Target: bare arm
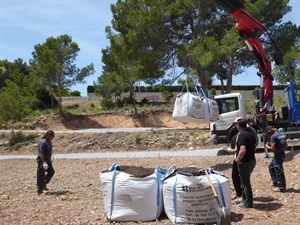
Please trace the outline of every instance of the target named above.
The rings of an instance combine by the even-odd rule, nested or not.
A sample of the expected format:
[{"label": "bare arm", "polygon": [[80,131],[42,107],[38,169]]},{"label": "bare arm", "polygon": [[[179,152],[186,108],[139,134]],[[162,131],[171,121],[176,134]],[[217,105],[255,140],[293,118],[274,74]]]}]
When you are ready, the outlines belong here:
[{"label": "bare arm", "polygon": [[244,156],[246,152],[246,146],[245,145],[241,145],[240,148],[238,156],[237,155],[236,161],[237,163],[241,163],[241,161]]},{"label": "bare arm", "polygon": [[268,146],[268,144],[266,145],[267,149],[273,152],[275,151],[275,142],[272,142],[274,143],[270,143]]},{"label": "bare arm", "polygon": [[41,153],[40,156],[41,161],[44,162],[45,162],[45,158],[43,153]]},{"label": "bare arm", "polygon": [[229,148],[225,148],[227,149],[223,149],[229,154],[235,154],[236,153],[236,149]]}]

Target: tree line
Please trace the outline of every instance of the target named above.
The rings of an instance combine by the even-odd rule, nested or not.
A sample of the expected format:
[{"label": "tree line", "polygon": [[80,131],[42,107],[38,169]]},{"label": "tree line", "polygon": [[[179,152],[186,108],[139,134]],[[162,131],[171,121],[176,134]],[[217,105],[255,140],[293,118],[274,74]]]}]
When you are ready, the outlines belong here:
[{"label": "tree line", "polygon": [[[239,75],[248,67],[256,65],[255,59],[243,42],[239,41],[239,37],[234,27],[235,20],[212,0],[117,0],[115,4],[111,4],[111,10],[113,17],[111,25],[106,27],[106,33],[109,40],[109,46],[101,50],[101,58],[103,65],[102,71],[94,85],[95,93],[104,97],[110,97],[111,93],[122,92],[128,89],[133,99],[135,94],[135,87],[140,81],[150,86],[171,86],[176,81],[184,83],[192,83],[205,89],[213,84],[215,79],[220,79],[222,93],[229,93],[232,88],[232,78]],[[28,64],[19,58],[11,62],[4,60],[0,60],[0,122],[16,122],[34,111],[57,105],[62,114],[61,97],[69,92],[69,88],[77,83],[84,83],[85,78],[96,72],[92,63],[82,68],[76,67],[76,58],[80,50],[78,44],[72,41],[72,36],[65,34],[57,37],[49,37],[44,43],[35,45],[32,57]],[[291,11],[288,0],[274,0],[270,1],[260,0],[239,0],[244,3],[247,11],[267,27],[270,35],[277,43],[284,57],[284,63],[282,67],[274,66],[273,75],[277,83],[283,85],[291,79],[299,83],[300,73],[300,28],[291,21],[282,23],[283,16]],[[262,36],[262,42],[270,59],[272,58],[271,41],[269,36]],[[182,80],[182,74],[188,78]]]},{"label": "tree line", "polygon": [[[237,76],[250,66],[256,66],[255,58],[244,43],[239,40],[239,35],[234,27],[235,21],[232,16],[219,6],[212,0],[119,0],[114,4],[110,4],[113,17],[111,26],[106,26],[106,31],[110,44],[102,52],[103,71],[95,83],[95,92],[100,95],[107,96],[114,92],[121,92],[126,89],[134,95],[134,88],[137,82],[142,81],[148,85],[152,86],[158,83],[165,85],[171,84],[184,74],[205,89],[214,83],[214,79],[221,80],[222,93],[229,93],[231,89],[233,76]],[[279,84],[283,84],[292,79],[298,81],[300,76],[299,67],[300,58],[299,53],[299,45],[300,28],[291,21],[283,23],[282,20],[284,15],[291,11],[288,0],[275,0],[271,1],[259,0],[237,0],[252,15],[268,28],[269,35],[262,36],[262,43],[271,61],[273,53],[271,46],[271,37],[275,40],[285,59],[282,67],[275,66],[273,73],[274,78]]]},{"label": "tree line", "polygon": [[32,57],[28,64],[20,58],[10,62],[7,60],[0,60],[0,71],[0,122],[13,124],[38,110],[57,107],[59,108],[59,112],[62,113],[62,96],[68,92],[68,88],[77,83],[83,82],[86,77],[94,73],[94,67],[92,63],[82,68],[77,68],[75,61],[80,49],[77,43],[73,42],[71,36],[66,34],[55,37],[49,37],[44,43],[35,45],[32,53]]}]

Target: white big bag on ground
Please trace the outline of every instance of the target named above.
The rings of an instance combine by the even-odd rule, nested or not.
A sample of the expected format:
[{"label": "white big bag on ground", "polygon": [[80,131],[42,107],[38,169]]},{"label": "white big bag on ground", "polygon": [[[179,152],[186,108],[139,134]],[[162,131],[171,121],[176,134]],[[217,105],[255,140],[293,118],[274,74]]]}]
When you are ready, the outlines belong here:
[{"label": "white big bag on ground", "polygon": [[219,112],[218,105],[216,101],[205,97],[204,92],[203,93],[204,97],[200,97],[199,95],[194,95],[188,91],[185,93],[181,92],[176,98],[173,111],[172,117],[176,120],[183,122],[200,123],[207,123],[218,120],[219,118]]},{"label": "white big bag on ground", "polygon": [[[210,223],[216,223],[217,219],[217,210],[220,207],[214,196],[208,180],[205,175],[195,176],[188,174],[177,172],[176,175],[166,179],[163,183],[163,196],[165,212],[172,224],[183,223],[201,224]],[[231,211],[231,191],[229,181],[225,176],[214,174],[209,174],[218,196],[223,205]]]},{"label": "white big bag on ground", "polygon": [[[127,166],[128,171],[139,170],[143,173],[143,170],[147,170],[142,177],[137,177],[127,172],[126,172],[125,166],[118,166],[118,165],[113,168],[100,173],[100,177],[102,188],[104,211],[108,221],[151,221],[157,219],[161,214],[163,210],[162,183],[162,176],[154,167],[150,173],[151,168],[135,168]],[[120,167],[122,171],[118,170]]]}]

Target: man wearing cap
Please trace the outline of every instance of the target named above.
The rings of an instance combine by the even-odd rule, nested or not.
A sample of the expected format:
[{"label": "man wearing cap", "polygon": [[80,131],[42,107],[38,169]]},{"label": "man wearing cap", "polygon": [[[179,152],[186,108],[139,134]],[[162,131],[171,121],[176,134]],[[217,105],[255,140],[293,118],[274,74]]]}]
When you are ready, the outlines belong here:
[{"label": "man wearing cap", "polygon": [[286,181],[283,166],[283,162],[285,158],[285,149],[286,149],[288,145],[287,144],[285,135],[284,135],[275,129],[270,126],[267,126],[264,133],[271,138],[269,143],[267,143],[266,148],[271,151],[274,152],[274,157],[270,163],[268,167],[269,171],[272,181],[271,186],[272,186],[272,190],[276,192],[285,192],[286,188]]}]

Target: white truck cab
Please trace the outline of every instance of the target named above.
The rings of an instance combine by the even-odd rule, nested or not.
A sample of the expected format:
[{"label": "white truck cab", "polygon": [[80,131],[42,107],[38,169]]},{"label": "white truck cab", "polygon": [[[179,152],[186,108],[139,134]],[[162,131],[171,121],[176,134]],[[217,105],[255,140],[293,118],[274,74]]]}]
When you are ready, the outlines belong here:
[{"label": "white truck cab", "polygon": [[228,143],[228,137],[230,137],[229,133],[233,125],[233,122],[238,118],[246,118],[246,112],[243,97],[240,93],[230,93],[228,94],[214,96],[214,101],[215,99],[218,104],[219,108],[219,118],[217,121],[213,122],[210,123],[210,127],[212,142],[215,144],[224,143]]}]

